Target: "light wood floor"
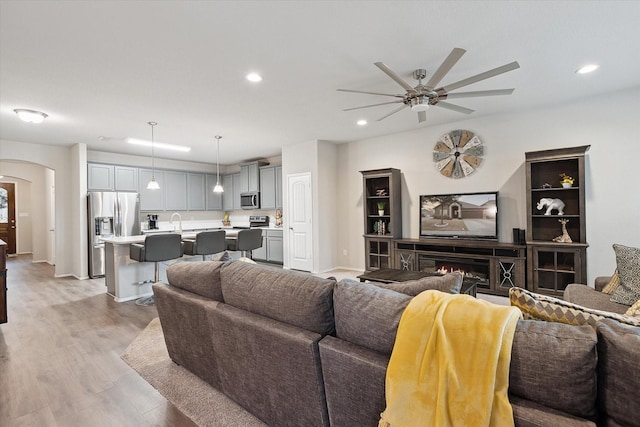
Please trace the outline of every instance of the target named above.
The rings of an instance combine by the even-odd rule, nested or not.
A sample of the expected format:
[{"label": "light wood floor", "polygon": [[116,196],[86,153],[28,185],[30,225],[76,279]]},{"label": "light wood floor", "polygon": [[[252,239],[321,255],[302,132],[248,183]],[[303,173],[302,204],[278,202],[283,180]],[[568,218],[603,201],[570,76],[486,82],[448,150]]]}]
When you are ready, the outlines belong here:
[{"label": "light wood floor", "polygon": [[32,264],[30,255],[8,259],[7,297],[9,322],[0,326],[0,427],[37,426],[192,426],[195,425],[120,359],[120,355],[128,345],[157,314],[155,306],[139,307],[132,302],[116,303],[105,292],[104,279],[78,280],[71,278],[53,278],[53,267],[43,263]]}]

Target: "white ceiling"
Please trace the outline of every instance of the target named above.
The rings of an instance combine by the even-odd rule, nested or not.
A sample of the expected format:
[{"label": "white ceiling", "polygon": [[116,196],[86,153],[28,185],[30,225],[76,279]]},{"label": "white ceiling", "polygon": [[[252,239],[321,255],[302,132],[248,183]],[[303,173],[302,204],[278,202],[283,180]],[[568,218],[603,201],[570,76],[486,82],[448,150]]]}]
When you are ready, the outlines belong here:
[{"label": "white ceiling", "polygon": [[[282,146],[316,139],[346,142],[466,119],[465,115],[440,108],[429,109],[426,123],[418,124],[416,114],[406,109],[378,123],[377,119],[397,107],[392,105],[342,112],[346,108],[388,101],[385,97],[337,92],[337,88],[401,94],[404,90],[372,64],[381,60],[413,84],[411,72],[418,67],[433,72],[455,46],[468,51],[441,83],[445,85],[516,60],[522,68],[467,87],[458,91],[516,88],[511,96],[457,99],[453,103],[477,110],[473,116],[514,112],[596,96],[640,85],[640,1],[283,1],[0,1],[0,140],[62,145],[87,143],[88,149],[150,156],[150,150],[123,143],[125,137],[150,139],[149,121],[156,121],[155,141],[191,145],[191,153],[155,152],[158,157],[215,163],[215,134],[221,134],[221,164],[231,164],[256,158],[279,155]],[[22,123],[13,112],[14,108],[37,109],[50,115],[40,126]],[[573,70],[587,62],[598,62],[602,67],[592,75],[576,76]],[[250,71],[260,72],[265,81],[254,85],[243,78]],[[366,127],[355,126],[360,117],[370,121]]]}]

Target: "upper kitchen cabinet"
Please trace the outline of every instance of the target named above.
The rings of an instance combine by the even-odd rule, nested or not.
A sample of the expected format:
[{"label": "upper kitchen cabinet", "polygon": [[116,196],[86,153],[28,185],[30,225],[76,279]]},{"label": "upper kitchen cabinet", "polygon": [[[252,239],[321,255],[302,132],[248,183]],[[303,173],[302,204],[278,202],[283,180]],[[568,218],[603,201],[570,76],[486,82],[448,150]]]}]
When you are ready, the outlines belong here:
[{"label": "upper kitchen cabinet", "polygon": [[114,191],[114,166],[110,165],[93,163],[88,163],[88,191]]},{"label": "upper kitchen cabinet", "polygon": [[233,199],[233,210],[240,210],[241,208],[241,199],[240,194],[242,193],[240,185],[236,185],[241,182],[241,173],[237,173],[232,175],[234,184],[233,187],[233,191],[232,195]]},{"label": "upper kitchen cabinet", "polygon": [[187,201],[187,173],[183,172],[164,170],[164,177],[165,185],[160,188],[164,192],[165,206],[165,210],[172,211],[176,211],[187,210],[188,206]]},{"label": "upper kitchen cabinet", "polygon": [[282,207],[282,169],[281,164],[277,166],[264,166],[260,168],[260,187],[261,209],[274,209]]},{"label": "upper kitchen cabinet", "polygon": [[146,188],[148,183],[154,175],[152,169],[138,169],[139,176],[138,183],[139,183],[138,190],[140,197],[140,211],[160,211],[164,210],[164,187],[165,189],[164,174],[162,170],[155,170],[155,178],[161,188],[158,190],[149,190]]},{"label": "upper kitchen cabinet", "polygon": [[187,173],[187,196],[188,210],[196,210],[201,211],[206,209],[205,194],[205,174],[199,173]]},{"label": "upper kitchen cabinet", "polygon": [[256,162],[244,163],[240,165],[240,169],[239,193],[252,192],[256,192],[260,190],[259,175],[259,168],[268,163],[261,161],[254,161]]},{"label": "upper kitchen cabinet", "polygon": [[133,167],[119,166],[114,166],[115,188],[116,191],[125,191],[138,192],[138,168]]},{"label": "upper kitchen cabinet", "polygon": [[[234,175],[223,175],[221,178],[222,184],[224,191],[222,194],[222,203],[224,211],[231,211],[235,209],[234,196]],[[237,185],[239,188],[239,180]],[[239,205],[239,199],[238,202]]]},{"label": "upper kitchen cabinet", "polygon": [[[217,176],[212,174],[207,174],[206,177],[205,198],[206,200],[206,210],[223,210],[223,193],[214,193],[213,190],[216,184],[217,180]],[[226,192],[226,188],[223,185],[223,187]]]}]

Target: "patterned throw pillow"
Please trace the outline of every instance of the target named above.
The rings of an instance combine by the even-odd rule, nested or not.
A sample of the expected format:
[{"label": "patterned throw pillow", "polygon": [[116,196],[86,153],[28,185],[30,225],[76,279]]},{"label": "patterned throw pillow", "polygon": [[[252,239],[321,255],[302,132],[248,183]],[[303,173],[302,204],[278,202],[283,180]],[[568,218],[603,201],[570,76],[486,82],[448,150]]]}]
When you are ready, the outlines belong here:
[{"label": "patterned throw pillow", "polygon": [[640,318],[631,317],[610,312],[593,309],[570,303],[560,299],[549,296],[534,293],[518,287],[512,287],[509,292],[510,304],[519,308],[523,313],[524,319],[532,319],[563,323],[573,325],[589,325],[595,328],[598,321],[607,318],[635,326],[640,326]]},{"label": "patterned throw pillow", "polygon": [[640,248],[629,247],[617,244],[613,244],[613,248],[615,253],[618,273],[620,280],[620,284],[611,296],[611,301],[623,304],[630,306],[640,299]]},{"label": "patterned throw pillow", "polygon": [[626,311],[625,315],[628,316],[636,317],[640,317],[640,300],[638,300]]},{"label": "patterned throw pillow", "polygon": [[611,295],[616,290],[620,283],[619,275],[617,269],[612,276],[607,284],[603,287],[602,292],[603,293]]}]

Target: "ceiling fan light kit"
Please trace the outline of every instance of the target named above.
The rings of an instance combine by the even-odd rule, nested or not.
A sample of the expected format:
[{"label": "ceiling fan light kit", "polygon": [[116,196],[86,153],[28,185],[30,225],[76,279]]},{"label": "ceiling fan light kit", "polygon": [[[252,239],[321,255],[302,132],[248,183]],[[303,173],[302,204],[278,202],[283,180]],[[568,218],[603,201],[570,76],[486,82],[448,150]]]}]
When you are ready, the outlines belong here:
[{"label": "ceiling fan light kit", "polygon": [[507,95],[513,93],[514,89],[485,90],[481,91],[449,93],[454,90],[519,68],[519,63],[515,61],[445,86],[437,87],[440,82],[467,51],[460,48],[454,48],[425,84],[421,81],[427,77],[427,71],[423,69],[416,69],[413,73],[413,78],[419,82],[414,88],[398,74],[382,62],[375,62],[376,66],[405,90],[403,95],[343,89],[337,91],[393,97],[397,100],[346,109],[342,111],[348,111],[390,104],[402,104],[394,110],[378,119],[380,121],[408,107],[418,114],[419,123],[426,121],[426,112],[432,105],[465,114],[472,114],[474,110],[443,101],[447,99]]}]

